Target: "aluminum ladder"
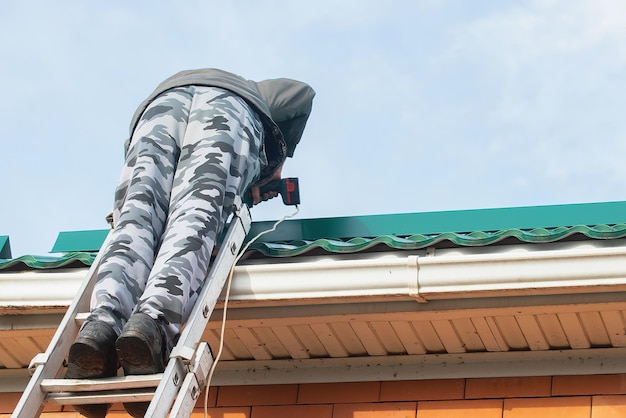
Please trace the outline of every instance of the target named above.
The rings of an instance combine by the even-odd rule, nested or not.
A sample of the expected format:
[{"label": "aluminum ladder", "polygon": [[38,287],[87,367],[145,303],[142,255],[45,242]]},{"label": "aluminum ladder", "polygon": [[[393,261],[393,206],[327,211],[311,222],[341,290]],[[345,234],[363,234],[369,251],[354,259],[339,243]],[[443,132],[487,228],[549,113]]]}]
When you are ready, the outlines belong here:
[{"label": "aluminum ladder", "polygon": [[[146,417],[190,417],[198,397],[202,393],[213,360],[208,344],[200,341],[215,306],[250,229],[251,219],[248,207],[237,196],[233,209],[233,215],[217,255],[212,265],[200,295],[182,331],[179,341],[172,351],[164,372],[154,375],[130,376],[95,379],[63,379],[58,377],[68,352],[76,337],[81,325],[88,315],[90,298],[102,252],[95,259],[83,283],[60,324],[45,353],[36,355],[29,367],[32,372],[31,378],[11,417],[16,418],[38,417],[45,403],[52,402],[59,404],[88,404],[128,402],[150,402]],[[111,236],[110,232],[102,247],[108,244]]]}]

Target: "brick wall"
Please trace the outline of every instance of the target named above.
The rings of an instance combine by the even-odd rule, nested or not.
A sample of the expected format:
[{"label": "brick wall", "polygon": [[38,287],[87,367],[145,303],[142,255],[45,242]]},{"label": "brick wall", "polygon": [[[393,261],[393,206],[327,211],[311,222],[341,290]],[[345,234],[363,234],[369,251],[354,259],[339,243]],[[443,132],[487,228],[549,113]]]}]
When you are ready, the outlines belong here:
[{"label": "brick wall", "polygon": [[[626,417],[626,374],[612,375],[465,379],[413,381],[242,386],[211,388],[208,397],[209,417],[214,418],[455,418],[535,418],[539,417],[560,418],[603,418]],[[20,394],[0,394],[0,418],[8,417]],[[44,411],[43,417],[79,417],[67,406],[64,413],[60,406],[51,406]],[[120,405],[115,405],[108,417],[127,417]],[[203,394],[195,413],[193,417],[202,417]]]}]

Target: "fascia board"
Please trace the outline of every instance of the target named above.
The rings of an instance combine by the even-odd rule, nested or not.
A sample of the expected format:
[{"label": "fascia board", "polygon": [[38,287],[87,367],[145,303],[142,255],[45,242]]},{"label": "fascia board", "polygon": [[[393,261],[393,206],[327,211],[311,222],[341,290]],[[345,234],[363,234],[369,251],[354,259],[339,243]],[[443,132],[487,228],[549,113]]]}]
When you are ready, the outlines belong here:
[{"label": "fascia board", "polygon": [[534,351],[528,352],[493,352],[391,356],[253,361],[224,361],[219,364],[212,383],[216,386],[282,384],[342,382],[391,381],[466,378],[518,377],[572,375],[619,374],[626,373],[625,348],[593,348],[595,349]]},{"label": "fascia board", "polygon": [[[382,381],[427,380],[436,379],[522,377],[541,376],[619,374],[626,373],[626,363],[623,359],[626,354],[626,348],[596,348],[592,349],[534,351],[528,352],[494,352],[363,357],[277,360],[235,361],[221,361],[211,382],[215,386],[289,384]],[[0,370],[0,392],[22,392],[29,380],[27,369],[9,370]]]}]

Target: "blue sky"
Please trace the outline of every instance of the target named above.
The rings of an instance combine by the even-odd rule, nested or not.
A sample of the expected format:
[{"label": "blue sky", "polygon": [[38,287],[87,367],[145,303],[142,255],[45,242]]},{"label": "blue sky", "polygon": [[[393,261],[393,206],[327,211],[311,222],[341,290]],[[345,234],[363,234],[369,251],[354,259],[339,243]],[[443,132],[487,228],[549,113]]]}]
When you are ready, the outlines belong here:
[{"label": "blue sky", "polygon": [[[223,68],[254,80],[286,76],[308,82],[317,92],[313,112],[300,147],[285,168],[285,175],[300,177],[303,204],[298,218],[310,218],[624,200],[626,137],[626,3],[620,0],[454,1],[437,0],[333,1],[119,1],[97,2],[29,0],[0,2],[0,81],[4,95],[0,103],[0,135],[2,139],[0,235],[9,235],[14,256],[49,253],[59,231],[103,229],[123,160],[122,146],[133,111],[161,80],[180,70],[205,67]],[[275,201],[253,208],[254,220],[278,219],[292,210]]]}]

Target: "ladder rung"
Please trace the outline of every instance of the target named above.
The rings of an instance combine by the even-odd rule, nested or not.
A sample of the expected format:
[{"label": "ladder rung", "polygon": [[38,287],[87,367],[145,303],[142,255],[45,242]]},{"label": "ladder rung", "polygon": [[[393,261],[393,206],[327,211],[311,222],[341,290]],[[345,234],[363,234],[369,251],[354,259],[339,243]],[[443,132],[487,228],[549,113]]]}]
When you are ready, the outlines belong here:
[{"label": "ladder rung", "polygon": [[150,402],[154,395],[153,389],[139,389],[135,391],[115,391],[82,393],[66,392],[48,394],[46,400],[49,402],[65,405],[94,404],[114,403],[137,402]]},{"label": "ladder rung", "polygon": [[163,373],[149,375],[141,375],[125,376],[95,379],[44,379],[41,384],[42,390],[46,392],[84,392],[107,391],[157,387],[163,377]]},{"label": "ladder rung", "polygon": [[75,320],[78,325],[82,325],[86,320],[90,314],[91,313],[77,313],[75,316]]}]

